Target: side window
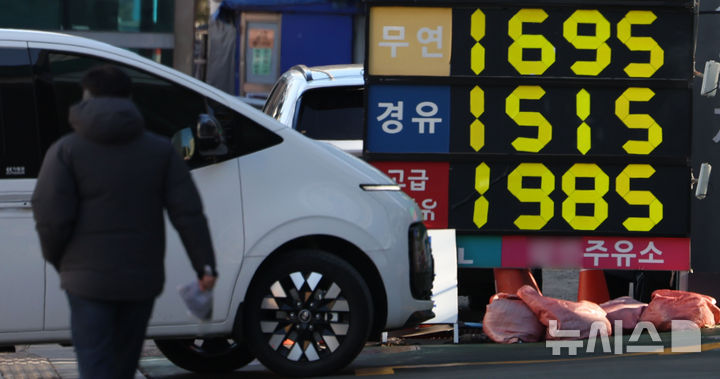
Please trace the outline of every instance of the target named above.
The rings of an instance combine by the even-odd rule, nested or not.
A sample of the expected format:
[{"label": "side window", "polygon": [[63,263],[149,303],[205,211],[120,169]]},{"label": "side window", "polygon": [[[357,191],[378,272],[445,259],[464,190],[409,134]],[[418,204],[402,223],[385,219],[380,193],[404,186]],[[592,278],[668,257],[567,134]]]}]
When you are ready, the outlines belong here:
[{"label": "side window", "polygon": [[0,178],[36,178],[40,166],[36,120],[36,111],[34,105],[32,82],[32,72],[27,48],[0,48]]},{"label": "side window", "polygon": [[93,67],[106,64],[114,64],[124,70],[131,78],[133,82],[132,98],[145,118],[146,128],[156,133],[169,137],[179,130],[188,127],[193,127],[197,121],[198,115],[205,112],[204,98],[199,94],[168,81],[126,66],[93,57],[44,50],[33,52],[38,92],[38,106],[43,108],[45,117],[41,122],[41,131],[52,141],[71,130],[68,121],[68,112],[70,107],[81,100],[82,94],[80,82],[85,73]]},{"label": "side window", "polygon": [[300,106],[296,123],[296,129],[308,137],[315,139],[328,140],[355,140],[363,138],[363,92],[361,87],[329,87],[309,90],[304,93],[300,100]]},{"label": "side window", "polygon": [[[85,73],[94,66],[112,64],[124,70],[131,78],[133,83],[132,98],[144,117],[146,129],[169,138],[175,137],[172,142],[188,147],[195,145],[190,141],[196,133],[195,129],[200,116],[204,114],[218,118],[228,137],[228,155],[222,158],[228,159],[242,154],[248,141],[243,140],[243,131],[238,132],[234,129],[245,129],[249,121],[235,112],[212,102],[200,94],[165,79],[131,67],[93,57],[46,50],[32,51],[34,59],[39,106],[44,108],[45,117],[40,124],[44,150],[56,139],[71,130],[68,121],[68,111],[71,106],[81,100],[81,91],[80,82]],[[194,153],[191,159],[186,159],[189,166],[193,168],[217,162],[217,157],[204,157]],[[233,135],[239,136],[234,140],[230,143]]]},{"label": "side window", "polygon": [[226,142],[231,156],[240,156],[249,154],[272,146],[282,142],[282,138],[280,137],[241,114],[211,99],[208,99],[210,113],[220,124],[226,136]]}]

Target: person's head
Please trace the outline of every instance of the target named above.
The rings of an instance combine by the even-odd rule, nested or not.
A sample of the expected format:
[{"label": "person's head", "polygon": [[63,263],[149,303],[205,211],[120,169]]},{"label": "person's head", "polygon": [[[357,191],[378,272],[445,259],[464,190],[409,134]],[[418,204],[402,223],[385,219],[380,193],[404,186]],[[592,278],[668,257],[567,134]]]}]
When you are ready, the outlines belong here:
[{"label": "person's head", "polygon": [[83,98],[96,97],[120,97],[129,98],[131,94],[131,89],[132,85],[131,80],[123,71],[116,67],[111,65],[105,65],[92,68],[86,73],[81,81],[81,85],[83,89]]}]

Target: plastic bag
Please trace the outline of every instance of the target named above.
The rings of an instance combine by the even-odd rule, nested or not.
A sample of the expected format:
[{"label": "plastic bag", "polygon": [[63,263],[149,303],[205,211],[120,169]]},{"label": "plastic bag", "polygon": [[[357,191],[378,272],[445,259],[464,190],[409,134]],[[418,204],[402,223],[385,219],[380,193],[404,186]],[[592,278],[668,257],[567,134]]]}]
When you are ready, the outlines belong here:
[{"label": "plastic bag", "polygon": [[545,333],[545,327],[540,323],[535,315],[519,297],[513,294],[499,293],[491,297],[490,302],[487,306],[485,315],[483,321],[483,330],[488,337],[495,342],[502,343],[535,342],[541,341]]},{"label": "plastic bag", "polygon": [[551,335],[551,329],[547,328],[546,339],[551,340],[566,339],[584,339],[589,337],[590,331],[593,324],[597,322],[605,328],[600,330],[600,335],[610,335],[612,332],[611,324],[606,317],[606,312],[597,304],[587,301],[575,302],[547,297],[541,295],[534,289],[530,286],[526,285],[517,290],[517,294],[533,312],[541,323],[547,327],[553,319],[557,321],[557,330],[563,331],[572,330],[579,330],[579,337],[562,337]]},{"label": "plastic bag", "polygon": [[634,329],[639,321],[640,317],[648,304],[639,301],[629,296],[623,296],[601,304],[599,305],[607,314],[607,318],[612,324],[614,327],[614,322],[618,320],[622,322],[623,329]]},{"label": "plastic bag", "polygon": [[672,320],[688,320],[700,327],[710,327],[720,322],[720,309],[716,305],[716,300],[709,296],[691,292],[671,290],[664,289],[662,290],[657,290],[652,293],[651,301],[640,317],[640,321],[648,321],[652,323],[658,331],[668,331],[672,329]]},{"label": "plastic bag", "polygon": [[212,291],[204,291],[200,289],[198,281],[195,280],[187,284],[179,287],[178,288],[179,293],[190,313],[201,320],[206,321],[212,319],[213,301],[213,295]]}]

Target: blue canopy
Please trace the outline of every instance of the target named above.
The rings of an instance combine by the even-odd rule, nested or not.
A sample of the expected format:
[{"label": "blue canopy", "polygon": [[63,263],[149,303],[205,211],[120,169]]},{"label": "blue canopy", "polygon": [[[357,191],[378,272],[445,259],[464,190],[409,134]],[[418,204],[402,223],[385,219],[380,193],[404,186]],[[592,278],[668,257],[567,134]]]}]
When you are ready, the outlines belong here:
[{"label": "blue canopy", "polygon": [[272,10],[281,11],[285,10],[298,11],[312,11],[346,13],[357,13],[359,9],[358,4],[360,0],[223,0],[219,7],[235,11],[252,10]]}]

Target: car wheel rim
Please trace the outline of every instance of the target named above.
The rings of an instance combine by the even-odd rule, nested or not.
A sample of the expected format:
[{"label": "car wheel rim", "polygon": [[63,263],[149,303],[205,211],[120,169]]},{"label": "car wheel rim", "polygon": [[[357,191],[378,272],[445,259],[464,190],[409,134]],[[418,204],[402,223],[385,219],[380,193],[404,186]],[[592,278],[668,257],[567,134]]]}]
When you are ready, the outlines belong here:
[{"label": "car wheel rim", "polygon": [[347,335],[350,324],[350,304],[343,294],[341,287],[335,282],[317,272],[294,272],[271,284],[260,305],[260,328],[270,348],[290,361],[301,362],[314,362],[335,353]]}]

